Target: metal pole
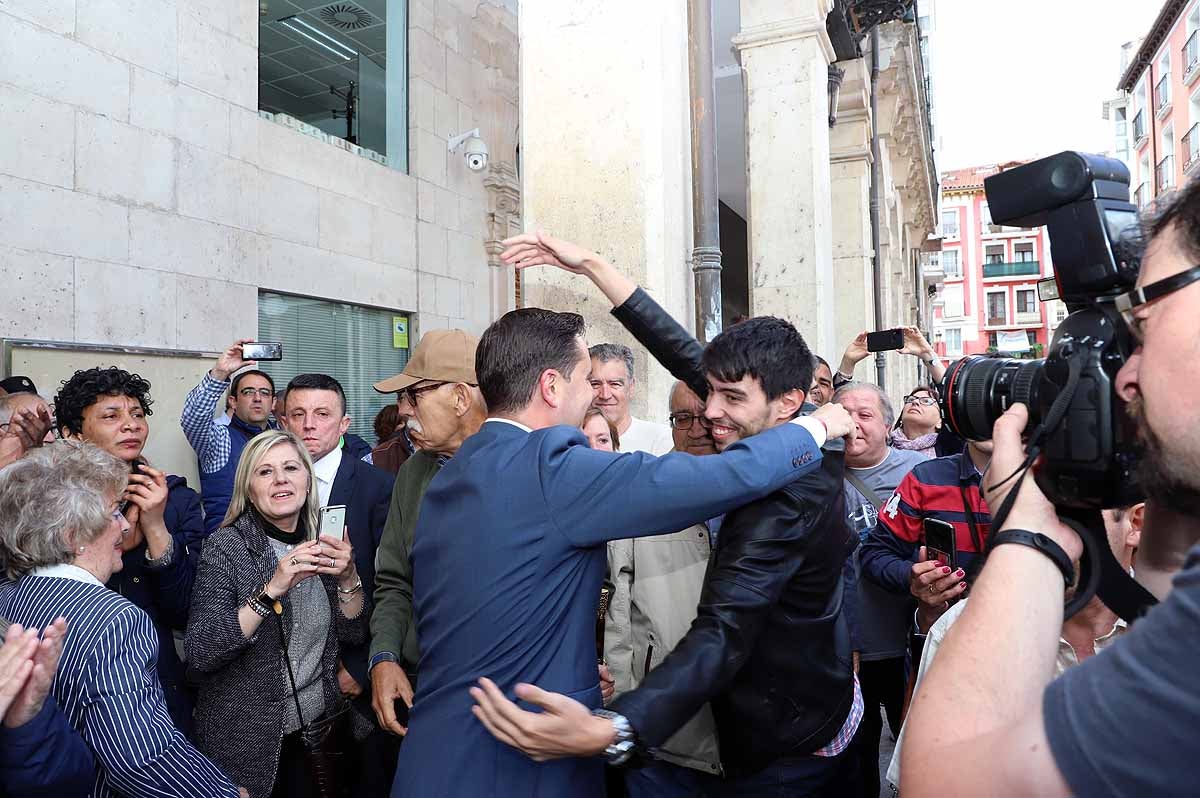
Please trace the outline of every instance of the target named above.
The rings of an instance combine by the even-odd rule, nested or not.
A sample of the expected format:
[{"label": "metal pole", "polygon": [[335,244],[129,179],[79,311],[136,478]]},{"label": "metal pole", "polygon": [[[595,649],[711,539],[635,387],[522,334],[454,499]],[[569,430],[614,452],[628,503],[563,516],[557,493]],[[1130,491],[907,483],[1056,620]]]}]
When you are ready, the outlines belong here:
[{"label": "metal pole", "polygon": [[706,343],[722,331],[721,256],[720,244],[715,117],[715,89],[711,0],[688,0],[690,93],[691,97],[691,143],[693,231],[692,269],[694,277],[696,314],[695,332],[699,342]]},{"label": "metal pole", "polygon": [[[883,329],[882,294],[882,274],[880,230],[879,218],[880,158],[877,106],[877,85],[879,77],[879,38],[878,25],[871,29],[870,107],[872,127],[871,142],[871,153],[872,157],[871,170],[869,207],[873,252],[872,273],[873,277],[874,315],[875,331]],[[886,364],[884,353],[878,352],[875,358],[877,382],[880,388],[886,389]]]}]

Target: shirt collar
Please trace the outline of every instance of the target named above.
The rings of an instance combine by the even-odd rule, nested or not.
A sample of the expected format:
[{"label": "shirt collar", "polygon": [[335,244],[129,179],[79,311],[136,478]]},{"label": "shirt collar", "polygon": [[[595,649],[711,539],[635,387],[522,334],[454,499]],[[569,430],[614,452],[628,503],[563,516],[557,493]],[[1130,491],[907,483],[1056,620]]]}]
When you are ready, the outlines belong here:
[{"label": "shirt collar", "polygon": [[485,423],[490,422],[496,422],[511,425],[520,429],[528,433],[532,433],[533,429],[519,422],[510,419],[494,417],[490,417],[486,419]]},{"label": "shirt collar", "polygon": [[981,480],[981,474],[976,467],[966,446],[960,454],[960,463],[959,474],[960,482],[968,482]]},{"label": "shirt collar", "polygon": [[31,572],[32,576],[67,579],[92,584],[103,587],[104,585],[89,571],[69,563],[62,563],[49,566],[44,566],[35,569]]},{"label": "shirt collar", "polygon": [[318,480],[322,482],[331,483],[335,478],[342,459],[342,450],[339,446],[314,463],[313,468],[314,474]]}]

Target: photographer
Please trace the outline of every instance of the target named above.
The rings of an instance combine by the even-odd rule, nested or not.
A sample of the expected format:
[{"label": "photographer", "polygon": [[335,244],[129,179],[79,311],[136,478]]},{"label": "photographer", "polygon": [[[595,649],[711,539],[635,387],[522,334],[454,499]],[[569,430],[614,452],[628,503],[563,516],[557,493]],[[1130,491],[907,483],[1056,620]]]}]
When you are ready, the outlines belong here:
[{"label": "photographer", "polygon": [[[1200,551],[1196,531],[1174,539],[1193,548],[1167,599],[1148,613],[1123,639],[1050,684],[1063,620],[1063,574],[1050,557],[1026,545],[995,545],[959,621],[950,632],[912,704],[903,756],[902,791],[917,796],[945,791],[947,762],[993,794],[1058,795],[1182,795],[1195,791],[1194,730],[1200,720],[1200,690],[1193,675],[1200,648]],[[1117,375],[1116,390],[1135,418],[1144,449],[1139,480],[1152,501],[1193,518],[1200,510],[1200,406],[1195,400],[1200,342],[1200,237],[1200,183],[1192,182],[1146,223],[1149,236],[1136,291],[1129,293],[1125,318],[1139,346]],[[1001,530],[1024,529],[1046,535],[1073,560],[1084,549],[1078,535],[1063,523],[1028,472],[1022,480],[1005,480],[1022,464],[1027,409],[1018,403],[994,424],[994,458],[984,485],[988,504],[998,508],[1017,483],[1021,490]],[[1156,531],[1150,526],[1144,534],[1152,542]]]}]

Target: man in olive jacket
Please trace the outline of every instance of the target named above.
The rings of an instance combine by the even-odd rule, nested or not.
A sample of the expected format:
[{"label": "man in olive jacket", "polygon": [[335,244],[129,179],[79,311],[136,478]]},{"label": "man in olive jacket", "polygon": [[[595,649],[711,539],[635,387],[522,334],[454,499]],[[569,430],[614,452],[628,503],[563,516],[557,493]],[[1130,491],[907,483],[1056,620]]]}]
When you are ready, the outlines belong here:
[{"label": "man in olive jacket", "polygon": [[409,417],[408,433],[419,449],[399,468],[389,511],[377,554],[369,668],[373,707],[380,726],[396,735],[405,736],[407,720],[396,717],[395,701],[398,697],[411,709],[419,652],[413,608],[413,577],[410,558],[419,507],[430,481],[469,436],[477,432],[488,415],[475,376],[476,338],[460,330],[432,331],[423,336],[402,373],[376,384],[374,389],[383,393],[397,392],[401,414]]}]

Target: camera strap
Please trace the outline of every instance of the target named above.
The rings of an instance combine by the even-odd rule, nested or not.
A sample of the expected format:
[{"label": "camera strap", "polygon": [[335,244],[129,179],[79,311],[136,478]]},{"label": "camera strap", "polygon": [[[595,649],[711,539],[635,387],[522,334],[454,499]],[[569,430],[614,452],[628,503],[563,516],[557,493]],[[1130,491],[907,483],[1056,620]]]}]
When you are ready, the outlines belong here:
[{"label": "camera strap", "polygon": [[971,538],[976,554],[981,555],[984,553],[982,538],[978,529],[976,518],[970,503],[967,491],[965,485],[960,481],[959,486],[963,504],[964,512],[969,529]]}]

